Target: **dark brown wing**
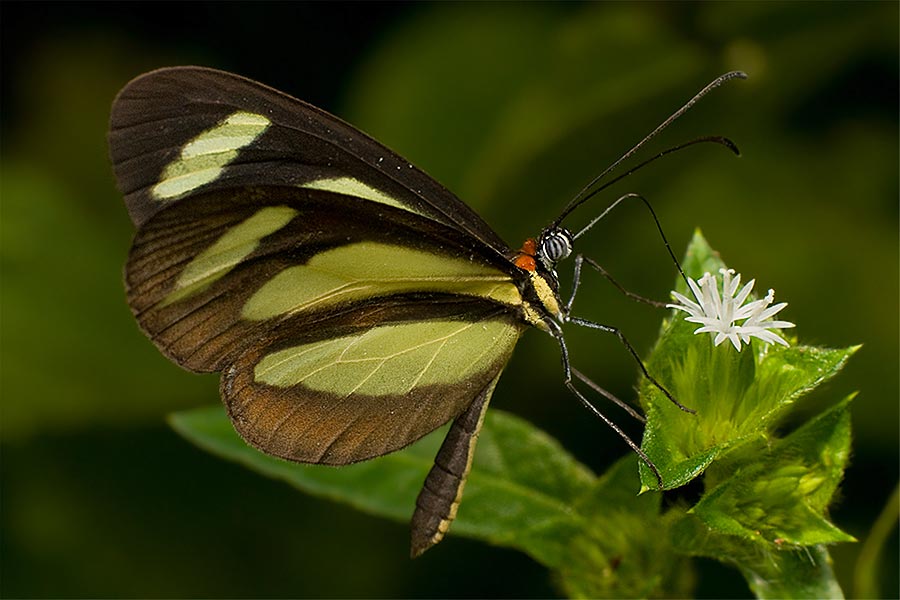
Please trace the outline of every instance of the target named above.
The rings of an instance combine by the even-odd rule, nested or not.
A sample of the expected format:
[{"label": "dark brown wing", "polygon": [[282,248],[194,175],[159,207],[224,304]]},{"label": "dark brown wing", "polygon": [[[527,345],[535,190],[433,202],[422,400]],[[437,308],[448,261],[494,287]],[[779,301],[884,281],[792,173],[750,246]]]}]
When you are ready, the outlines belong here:
[{"label": "dark brown wing", "polygon": [[503,310],[478,300],[465,301],[450,297],[428,301],[395,298],[388,302],[329,316],[311,327],[305,323],[300,336],[294,323],[288,322],[272,336],[270,343],[250,348],[223,372],[221,393],[236,429],[250,444],[270,454],[295,461],[339,465],[368,459],[403,448],[465,411],[477,397],[486,402],[516,343],[522,327]]},{"label": "dark brown wing", "polygon": [[[397,200],[399,205],[455,230],[473,242],[500,255],[508,255],[510,249],[476,213],[428,175],[365,134],[328,113],[264,85],[230,73],[199,67],[177,67],[157,70],[136,78],[122,90],[113,103],[109,136],[110,152],[116,177],[133,221],[140,227],[154,214],[175,202],[200,191],[266,185],[300,185],[311,182],[350,177]],[[266,124],[258,128],[256,137],[241,138],[247,131],[229,136],[234,140],[233,154],[217,176],[195,187],[162,190],[156,187],[182,155],[186,144],[237,115],[252,116],[245,122]],[[236,126],[221,132],[241,130]],[[263,120],[252,120],[255,114]]]}]

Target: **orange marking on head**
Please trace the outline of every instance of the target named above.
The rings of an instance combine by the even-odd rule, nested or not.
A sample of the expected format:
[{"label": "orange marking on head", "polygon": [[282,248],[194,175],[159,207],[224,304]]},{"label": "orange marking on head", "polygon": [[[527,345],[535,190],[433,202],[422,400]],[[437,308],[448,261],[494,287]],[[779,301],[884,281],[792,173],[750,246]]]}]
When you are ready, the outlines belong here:
[{"label": "orange marking on head", "polygon": [[522,246],[520,250],[520,253],[530,256],[535,257],[537,248],[535,239],[529,238],[524,241]]},{"label": "orange marking on head", "polygon": [[535,257],[536,253],[536,243],[533,238],[529,238],[524,241],[518,254],[514,260],[514,264],[521,269],[529,271],[536,271],[536,265]]},{"label": "orange marking on head", "polygon": [[536,262],[533,256],[523,254],[519,254],[514,261],[515,265],[520,268],[529,271],[536,271]]}]

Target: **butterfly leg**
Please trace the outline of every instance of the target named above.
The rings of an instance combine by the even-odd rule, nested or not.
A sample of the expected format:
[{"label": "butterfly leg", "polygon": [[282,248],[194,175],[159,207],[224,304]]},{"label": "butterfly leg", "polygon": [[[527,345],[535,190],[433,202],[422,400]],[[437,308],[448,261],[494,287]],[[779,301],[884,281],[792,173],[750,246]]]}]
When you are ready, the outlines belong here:
[{"label": "butterfly leg", "polygon": [[[655,475],[660,489],[664,486],[663,481],[658,469],[655,465],[637,444],[620,428],[591,403],[574,384],[571,374],[575,373],[577,377],[598,391],[602,389],[572,368],[569,361],[568,350],[560,328],[551,326],[552,335],[556,338],[560,346],[565,378],[564,383],[569,391],[591,412],[607,424],[640,458]],[[615,397],[603,390],[605,397]],[[620,400],[616,404],[625,405]]]},{"label": "butterfly leg", "polygon": [[644,376],[656,387],[674,404],[682,410],[695,415],[696,411],[687,407],[682,404],[654,378],[650,375],[638,354],[622,332],[618,328],[590,321],[576,317],[567,317],[566,321],[582,326],[598,330],[616,335],[620,341],[633,357],[639,366]]},{"label": "butterfly leg", "polygon": [[[621,285],[596,261],[579,254],[575,256],[573,286],[572,293],[566,305],[566,315],[570,314],[571,307],[580,282],[582,263],[586,262],[614,285],[618,290],[631,299],[657,307],[665,307],[666,303],[652,300],[629,291]],[[572,237],[576,239],[582,235],[597,222],[602,219],[614,208],[624,201],[630,199],[639,199],[645,206],[649,212],[655,224],[660,237],[668,254],[683,280],[687,283],[687,278],[667,239],[660,222],[651,204],[644,196],[634,193],[629,193],[620,197],[613,203],[600,215],[579,232]]]},{"label": "butterfly leg", "polygon": [[[628,298],[658,308],[666,308],[666,303],[650,299],[632,292],[628,290],[614,279],[610,273],[596,261],[579,253],[575,258],[575,276],[580,279],[580,275],[582,262],[585,262],[605,278],[617,289]],[[574,296],[578,286],[574,281],[572,296],[566,306],[567,311],[569,311],[574,300]]]},{"label": "butterfly leg", "polygon": [[573,279],[572,286],[572,290],[569,298],[565,305],[564,313],[567,317],[571,313],[571,309],[580,284],[582,265],[584,258],[582,254],[576,254],[574,261]]},{"label": "butterfly leg", "polygon": [[631,416],[642,423],[646,423],[645,417],[636,411],[633,407],[621,400],[610,392],[600,386],[572,366],[571,370],[573,375],[587,385],[596,392],[609,400],[627,412]]}]

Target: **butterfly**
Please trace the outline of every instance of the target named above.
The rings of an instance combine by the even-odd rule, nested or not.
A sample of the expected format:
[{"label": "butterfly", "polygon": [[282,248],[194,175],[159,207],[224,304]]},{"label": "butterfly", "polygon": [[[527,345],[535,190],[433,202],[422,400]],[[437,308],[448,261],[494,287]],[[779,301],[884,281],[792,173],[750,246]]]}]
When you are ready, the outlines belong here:
[{"label": "butterfly", "polygon": [[[456,515],[489,399],[521,333],[532,327],[555,337],[562,351],[566,386],[587,406],[593,408],[572,382],[573,376],[594,385],[571,367],[561,327],[566,322],[605,328],[570,315],[571,301],[562,301],[555,265],[572,253],[574,235],[560,221],[590,194],[578,196],[549,227],[514,251],[473,210],[429,176],[367,135],[324,111],[252,80],[210,68],[174,67],[146,73],[127,84],[113,102],[108,140],[115,177],[136,231],[124,271],[128,302],[140,327],[167,358],[194,372],[221,372],[220,393],[233,426],[245,441],[267,454],[302,463],[344,465],[398,451],[446,423],[453,421],[417,500],[411,524],[411,551],[415,557],[441,540]],[[722,75],[682,108],[682,113],[703,93],[740,73]],[[652,463],[611,421],[603,417],[654,470]]]}]

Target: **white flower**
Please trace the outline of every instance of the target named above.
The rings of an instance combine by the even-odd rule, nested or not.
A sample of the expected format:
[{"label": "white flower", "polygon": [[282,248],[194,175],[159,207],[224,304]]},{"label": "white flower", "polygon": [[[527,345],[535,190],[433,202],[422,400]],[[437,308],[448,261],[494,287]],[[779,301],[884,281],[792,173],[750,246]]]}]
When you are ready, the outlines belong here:
[{"label": "white flower", "polygon": [[771,321],[770,318],[787,306],[784,302],[769,307],[774,300],[774,291],[770,289],[764,299],[756,300],[744,305],[744,301],[750,296],[755,280],[749,282],[738,292],[741,276],[730,269],[719,269],[723,277],[721,295],[718,286],[717,278],[707,272],[697,283],[688,277],[688,282],[697,303],[676,292],[671,292],[678,304],[667,304],[667,307],[678,309],[688,313],[687,321],[703,325],[694,331],[695,335],[706,332],[716,335],[713,343],[717,346],[728,338],[737,350],[741,350],[741,342],[748,345],[751,337],[755,337],[767,343],[777,343],[788,347],[787,342],[777,334],[768,330],[795,327],[793,323],[782,321]]}]

